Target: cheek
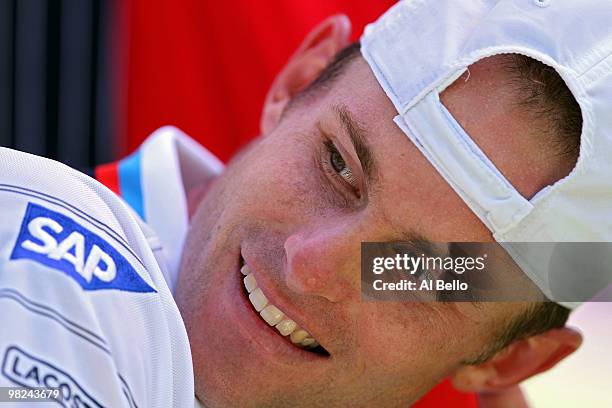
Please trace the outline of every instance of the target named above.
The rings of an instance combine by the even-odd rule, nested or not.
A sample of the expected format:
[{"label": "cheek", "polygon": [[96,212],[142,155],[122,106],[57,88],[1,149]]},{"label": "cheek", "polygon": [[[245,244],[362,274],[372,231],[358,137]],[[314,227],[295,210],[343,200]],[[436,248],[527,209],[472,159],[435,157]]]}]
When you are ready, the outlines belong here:
[{"label": "cheek", "polygon": [[359,315],[357,331],[358,335],[359,348],[363,350],[365,355],[376,356],[376,361],[384,365],[390,364],[395,360],[415,362],[424,351],[429,343],[426,338],[431,335],[432,327],[425,331],[425,324],[422,318],[411,312],[406,313],[398,310],[404,306],[387,303],[380,303],[368,302],[361,305]]},{"label": "cheek", "polygon": [[423,303],[361,302],[357,330],[358,348],[373,370],[380,368],[381,372],[389,371],[389,367],[393,367],[396,376],[401,377],[415,375],[419,378],[410,378],[411,381],[422,381],[442,378],[460,362],[469,358],[479,349],[479,342],[473,335],[473,327],[470,322],[456,314],[441,307]]},{"label": "cheek", "polygon": [[359,361],[362,368],[362,374],[373,387],[388,390],[401,390],[407,388],[424,391],[432,387],[449,373],[460,359],[457,354],[460,354],[462,347],[451,340],[459,331],[452,335],[443,322],[438,322],[429,307],[420,304],[408,305],[403,304],[362,302],[359,309],[358,325],[355,332],[355,348],[359,353],[358,358],[353,357],[352,361]]},{"label": "cheek", "polygon": [[264,140],[242,157],[240,161],[233,164],[228,179],[231,191],[228,195],[229,206],[236,212],[252,221],[256,220],[277,223],[284,223],[292,220],[308,218],[322,213],[324,206],[320,196],[321,175],[314,158],[314,147],[307,142],[276,137]]}]

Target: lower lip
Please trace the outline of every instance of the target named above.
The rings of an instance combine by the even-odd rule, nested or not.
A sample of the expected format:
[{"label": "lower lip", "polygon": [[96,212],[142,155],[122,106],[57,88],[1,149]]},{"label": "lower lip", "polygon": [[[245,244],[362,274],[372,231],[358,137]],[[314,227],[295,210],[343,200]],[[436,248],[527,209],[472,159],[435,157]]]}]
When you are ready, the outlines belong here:
[{"label": "lower lip", "polygon": [[234,283],[229,286],[230,294],[229,299],[238,299],[238,302],[229,302],[229,311],[232,321],[236,322],[236,326],[241,335],[249,341],[257,344],[259,354],[267,355],[277,361],[283,357],[287,357],[292,364],[297,360],[322,362],[326,357],[318,354],[303,350],[295,346],[286,339],[280,336],[275,328],[268,325],[259,315],[252,306],[248,298],[243,291],[243,284],[242,280],[243,276],[240,271],[236,271],[236,279],[231,279]]}]

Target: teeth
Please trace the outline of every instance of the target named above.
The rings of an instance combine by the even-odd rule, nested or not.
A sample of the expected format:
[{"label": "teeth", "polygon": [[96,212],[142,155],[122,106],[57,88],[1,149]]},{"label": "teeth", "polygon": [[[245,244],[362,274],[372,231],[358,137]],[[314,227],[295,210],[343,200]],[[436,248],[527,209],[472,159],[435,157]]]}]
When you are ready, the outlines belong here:
[{"label": "teeth", "polygon": [[268,305],[259,313],[265,321],[271,326],[275,326],[277,324],[282,320],[284,316],[283,312],[273,305]]},{"label": "teeth", "polygon": [[243,281],[244,281],[244,285],[249,293],[250,293],[255,289],[257,288],[257,284],[253,274],[248,274],[250,275],[246,275]]},{"label": "teeth", "polygon": [[268,304],[268,300],[267,299],[261,290],[261,289],[257,288],[256,289],[252,291],[249,295],[249,299],[253,306],[258,312],[262,311],[267,304]]},{"label": "teeth", "polygon": [[243,265],[241,269],[241,273],[246,276],[250,274],[250,270],[248,266],[246,265],[247,264]]},{"label": "teeth", "polygon": [[314,338],[310,337],[306,337],[300,344],[303,346],[310,346],[315,343],[315,342]]},{"label": "teeth", "polygon": [[316,347],[320,344],[306,331],[298,326],[296,322],[287,317],[281,310],[274,305],[270,304],[261,289],[257,287],[257,283],[254,274],[252,274],[250,268],[245,264],[241,269],[241,273],[245,276],[243,280],[244,285],[249,294],[249,300],[254,308],[268,325],[275,327],[282,336],[288,336],[292,343],[299,347],[308,349]]},{"label": "teeth", "polygon": [[280,333],[281,335],[286,336],[290,335],[297,327],[297,324],[292,320],[288,319],[284,319],[279,323],[275,326]]},{"label": "teeth", "polygon": [[290,338],[293,343],[301,343],[304,339],[308,337],[310,335],[305,330],[299,329],[290,334]]}]

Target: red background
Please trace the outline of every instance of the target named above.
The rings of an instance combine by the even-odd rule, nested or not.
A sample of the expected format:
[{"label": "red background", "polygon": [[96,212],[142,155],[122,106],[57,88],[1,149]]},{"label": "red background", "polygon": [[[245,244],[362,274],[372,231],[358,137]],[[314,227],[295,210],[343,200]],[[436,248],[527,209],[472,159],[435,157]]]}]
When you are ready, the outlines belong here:
[{"label": "red background", "polygon": [[354,39],[358,38],[365,24],[373,20],[395,2],[388,0],[352,1],[348,0],[305,1],[301,0],[242,0],[238,1],[162,0],[123,0],[117,2],[122,21],[121,47],[116,47],[120,54],[118,101],[120,122],[119,139],[123,154],[135,149],[145,137],[158,127],[169,124],[175,125],[202,143],[223,160],[227,160],[238,147],[259,134],[259,117],[266,92],[274,77],[310,30],[318,23],[332,14],[346,13],[353,21]]}]

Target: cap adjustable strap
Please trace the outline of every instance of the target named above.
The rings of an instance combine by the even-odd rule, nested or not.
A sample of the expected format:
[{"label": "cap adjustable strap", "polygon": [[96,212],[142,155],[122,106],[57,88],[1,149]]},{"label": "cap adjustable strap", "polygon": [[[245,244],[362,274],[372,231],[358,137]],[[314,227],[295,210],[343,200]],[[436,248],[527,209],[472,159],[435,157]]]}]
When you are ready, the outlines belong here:
[{"label": "cap adjustable strap", "polygon": [[440,101],[437,89],[432,91],[403,114],[395,117],[394,122],[399,126],[479,218],[494,233],[503,233],[518,223],[532,210],[533,205],[517,191],[471,139]]}]

